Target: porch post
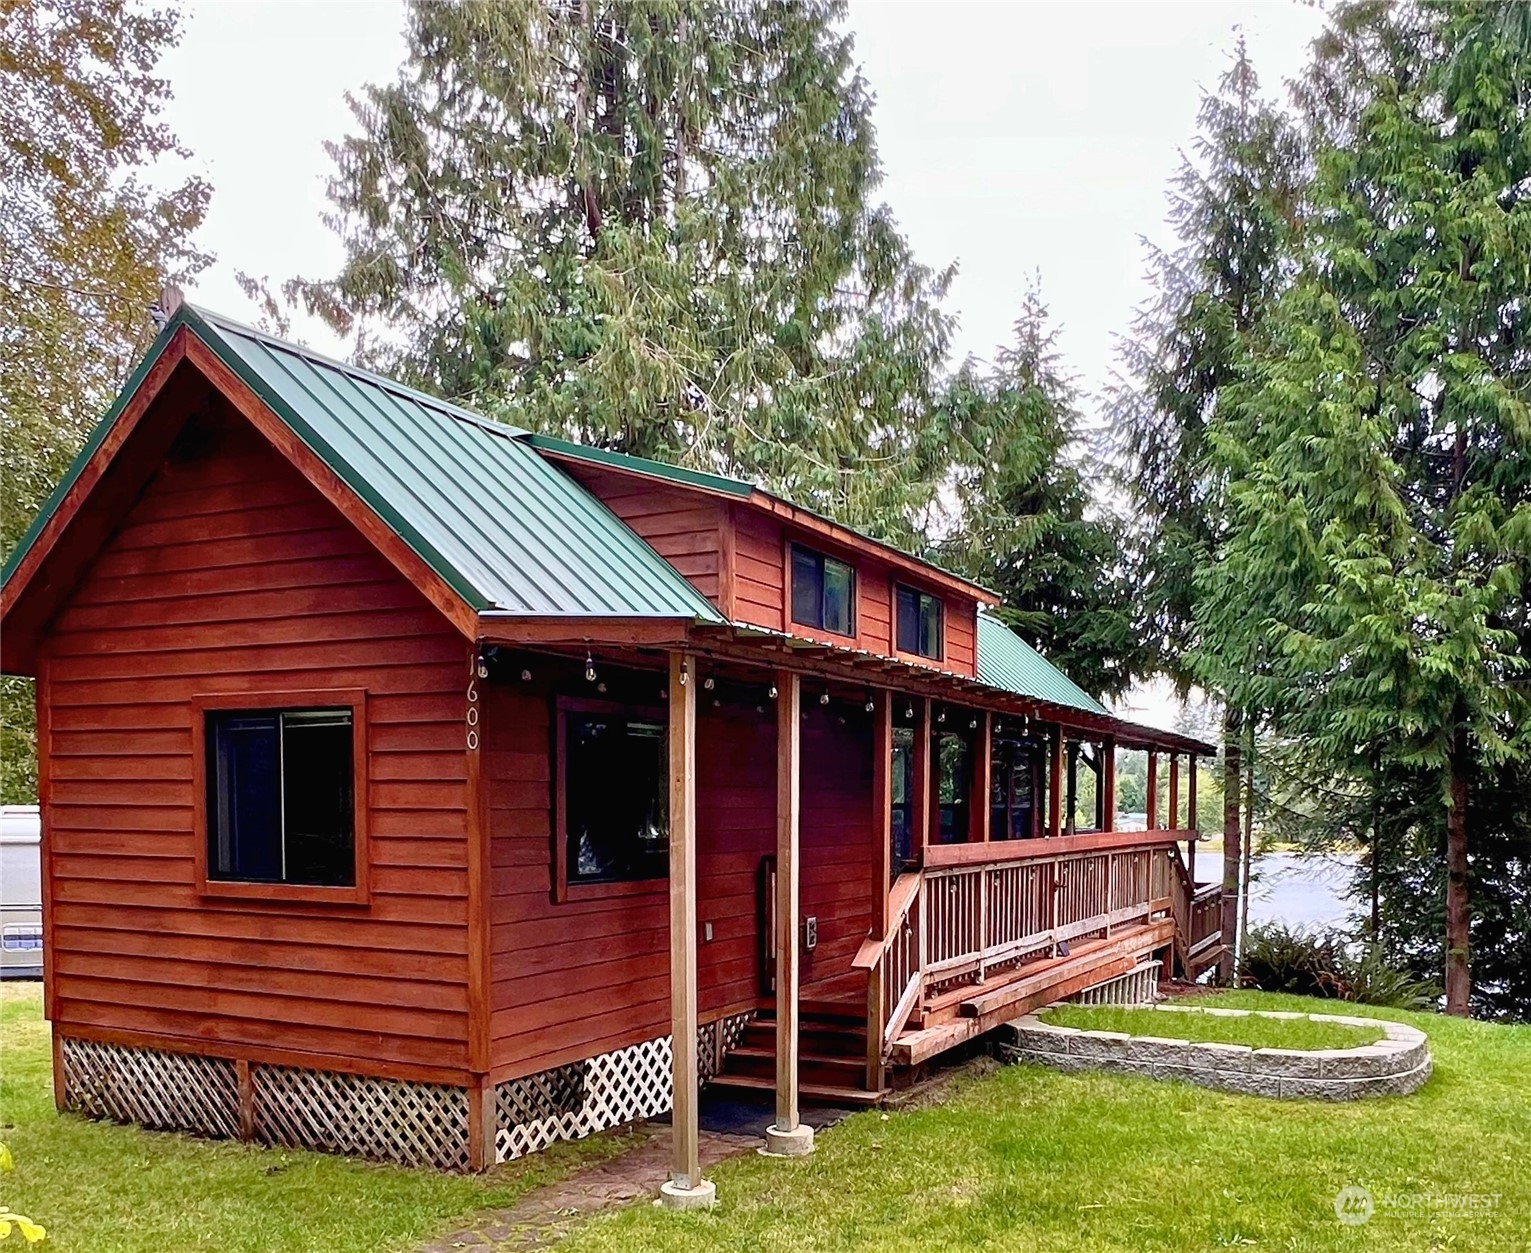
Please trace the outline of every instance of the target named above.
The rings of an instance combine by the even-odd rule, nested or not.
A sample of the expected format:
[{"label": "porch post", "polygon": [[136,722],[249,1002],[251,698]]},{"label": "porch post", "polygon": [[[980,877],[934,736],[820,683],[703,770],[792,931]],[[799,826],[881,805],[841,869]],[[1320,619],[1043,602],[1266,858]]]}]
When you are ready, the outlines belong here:
[{"label": "porch post", "polygon": [[1147,813],[1146,830],[1157,830],[1157,804],[1158,754],[1157,750],[1149,750],[1147,756],[1147,771],[1146,794]]},{"label": "porch post", "polygon": [[690,659],[681,651],[669,653],[668,712],[669,804],[670,966],[673,1103],[671,1179],[661,1186],[661,1201],[674,1208],[706,1207],[715,1203],[715,1185],[702,1179],[699,1160],[697,1037],[698,1033],[696,855],[696,683]]},{"label": "porch post", "polygon": [[1049,740],[1050,766],[1048,835],[1054,837],[1062,836],[1063,797],[1064,777],[1063,760],[1065,751],[1062,725],[1054,727],[1054,733]]},{"label": "porch post", "polygon": [[774,676],[778,692],[777,712],[776,811],[777,846],[776,933],[776,1122],[765,1130],[765,1152],[785,1156],[801,1156],[813,1151],[813,1128],[799,1124],[798,1001],[801,945],[799,936],[801,679],[797,673],[781,670]]},{"label": "porch post", "polygon": [[1199,837],[1197,823],[1197,759],[1195,754],[1189,754],[1187,758],[1188,768],[1187,791],[1187,828],[1191,833],[1188,843],[1187,862],[1190,883],[1195,884],[1195,869],[1196,849]]},{"label": "porch post", "polygon": [[1067,745],[1066,753],[1067,761],[1067,771],[1064,828],[1065,833],[1071,836],[1075,834],[1076,826],[1078,765],[1081,746],[1080,741],[1070,741]]},{"label": "porch post", "polygon": [[915,829],[911,839],[911,854],[917,849],[922,867],[924,860],[924,849],[932,843],[932,747],[931,743],[933,717],[931,700],[927,697],[917,698],[912,772],[914,788],[911,807],[911,821]]},{"label": "porch post", "polygon": [[1167,829],[1179,830],[1180,795],[1179,782],[1179,754],[1172,751],[1169,755],[1169,787]]},{"label": "porch post", "polygon": [[889,895],[892,879],[892,808],[893,694],[883,688],[873,691],[872,734],[872,857],[871,938],[883,939],[887,936]]},{"label": "porch post", "polygon": [[1114,737],[1105,737],[1100,744],[1101,761],[1098,779],[1101,813],[1101,828],[1105,831],[1114,831],[1116,827],[1117,799],[1116,792],[1116,748]]},{"label": "porch post", "polygon": [[979,714],[974,737],[974,751],[968,839],[988,843],[991,839],[992,715],[987,709]]}]

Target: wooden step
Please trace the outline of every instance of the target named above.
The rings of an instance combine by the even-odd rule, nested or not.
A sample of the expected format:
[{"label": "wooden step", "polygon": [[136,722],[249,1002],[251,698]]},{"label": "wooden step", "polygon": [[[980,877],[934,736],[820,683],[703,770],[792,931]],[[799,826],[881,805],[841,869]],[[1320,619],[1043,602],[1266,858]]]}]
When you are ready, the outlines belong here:
[{"label": "wooden step", "polygon": [[[864,1058],[803,1053],[799,1058],[800,1080],[805,1083],[822,1083],[831,1086],[844,1086],[857,1084],[865,1074],[866,1063]],[[774,1077],[776,1068],[776,1054],[774,1048],[742,1046],[727,1051],[724,1062],[724,1074],[764,1077]]]},{"label": "wooden step", "polygon": [[[827,1056],[865,1057],[866,1049],[866,1033],[864,1021],[860,1026],[830,1025],[806,1021],[799,1024],[798,1036],[800,1049]],[[755,1020],[747,1024],[740,1038],[740,1045],[774,1049],[776,1037],[776,1025],[774,1021]]]},{"label": "wooden step", "polygon": [[[799,1084],[799,1097],[802,1102],[817,1105],[864,1107],[879,1105],[886,1095],[885,1091],[872,1092],[859,1088],[805,1083]],[[709,1089],[717,1089],[775,1093],[775,1079],[744,1075],[733,1075],[724,1073],[709,1080]]]}]

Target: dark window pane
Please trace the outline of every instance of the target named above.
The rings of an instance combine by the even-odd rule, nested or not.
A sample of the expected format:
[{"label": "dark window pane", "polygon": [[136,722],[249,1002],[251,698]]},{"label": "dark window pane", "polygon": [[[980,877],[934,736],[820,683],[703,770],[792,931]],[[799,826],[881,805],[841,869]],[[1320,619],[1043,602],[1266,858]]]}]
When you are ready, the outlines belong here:
[{"label": "dark window pane", "polygon": [[208,869],[210,878],[259,881],[280,881],[282,875],[280,789],[280,754],[279,723],[277,715],[238,715],[213,719],[209,728]]},{"label": "dark window pane", "polygon": [[897,646],[899,651],[910,653],[919,653],[919,596],[912,589],[897,587],[896,592]]},{"label": "dark window pane", "polygon": [[823,629],[824,574],[822,559],[811,551],[794,546],[792,550],[792,621],[799,624]]},{"label": "dark window pane", "polygon": [[567,877],[570,882],[611,881],[662,878],[668,874],[668,783],[667,730],[662,722],[583,712],[570,712],[565,718],[565,817],[567,832]]},{"label": "dark window pane", "polygon": [[347,711],[301,711],[283,716],[283,796],[286,863],[285,878],[287,882],[326,886],[352,886],[355,881],[352,717]]},{"label": "dark window pane", "polygon": [[940,659],[942,655],[942,604],[937,598],[926,595],[920,595],[920,642],[919,651],[922,656],[934,659]]},{"label": "dark window pane", "polygon": [[826,558],[823,561],[823,629],[843,635],[853,635],[854,573],[852,567],[842,562]]},{"label": "dark window pane", "polygon": [[893,753],[891,787],[892,793],[892,815],[893,867],[895,875],[911,862],[913,855],[912,811],[914,754],[914,731],[906,727],[895,727],[893,733]]},{"label": "dark window pane", "polygon": [[954,732],[942,732],[935,736],[935,762],[937,794],[940,814],[940,838],[943,843],[961,841],[967,839],[968,825],[967,815],[971,776],[968,745],[964,737]]}]

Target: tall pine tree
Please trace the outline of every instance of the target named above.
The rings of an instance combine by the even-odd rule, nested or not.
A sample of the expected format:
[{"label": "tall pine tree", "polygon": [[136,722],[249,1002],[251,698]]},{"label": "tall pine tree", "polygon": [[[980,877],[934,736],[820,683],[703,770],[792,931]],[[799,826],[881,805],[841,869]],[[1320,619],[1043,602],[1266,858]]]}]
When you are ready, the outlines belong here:
[{"label": "tall pine tree", "polygon": [[509,421],[644,456],[744,474],[873,532],[909,543],[934,494],[944,452],[942,431],[928,421],[951,327],[940,305],[949,276],[919,267],[876,192],[880,177],[870,93],[855,68],[841,0],[474,0],[457,5],[417,0],[408,9],[408,60],[393,85],[369,88],[352,104],[359,131],[331,149],[337,166],[329,191],[349,259],[335,279],[289,286],[340,329],[355,332],[362,359]]},{"label": "tall pine tree", "polygon": [[1316,140],[1313,227],[1307,236],[1302,274],[1271,320],[1265,352],[1238,403],[1220,409],[1210,436],[1216,467],[1228,477],[1229,534],[1196,583],[1203,660],[1232,701],[1275,711],[1283,730],[1306,741],[1336,773],[1358,776],[1377,766],[1424,775],[1444,853],[1445,984],[1448,1010],[1467,1014],[1471,1000],[1469,881],[1474,781],[1507,768],[1531,751],[1527,656],[1515,628],[1531,588],[1531,315],[1524,297],[1531,279],[1531,62],[1517,22],[1500,5],[1353,3],[1337,8],[1305,89],[1310,129]]},{"label": "tall pine tree", "polygon": [[[1194,681],[1190,660],[1197,643],[1196,572],[1216,550],[1225,528],[1221,477],[1206,459],[1206,432],[1240,370],[1266,312],[1291,275],[1292,246],[1305,176],[1301,143],[1289,120],[1263,97],[1243,38],[1217,90],[1203,97],[1195,143],[1171,182],[1169,221],[1177,243],[1149,254],[1154,297],[1138,314],[1122,348],[1126,377],[1112,393],[1111,411],[1124,487],[1143,525],[1133,577],[1158,665],[1184,693]],[[1241,847],[1240,790],[1244,709],[1214,687],[1225,702],[1222,733],[1224,866],[1221,923],[1226,936],[1236,934]],[[1232,978],[1233,947],[1225,947],[1221,977]]]}]

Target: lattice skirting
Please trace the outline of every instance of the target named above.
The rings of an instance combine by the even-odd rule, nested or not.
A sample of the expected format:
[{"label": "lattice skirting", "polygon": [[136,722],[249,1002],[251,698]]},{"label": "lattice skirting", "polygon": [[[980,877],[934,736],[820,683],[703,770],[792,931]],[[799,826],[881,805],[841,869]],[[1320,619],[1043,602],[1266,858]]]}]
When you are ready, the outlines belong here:
[{"label": "lattice skirting", "polygon": [[[469,1094],[464,1088],[275,1065],[253,1064],[249,1066],[250,1134],[263,1143],[360,1156],[404,1165],[456,1170],[469,1168]],[[102,1043],[65,1036],[61,1042],[66,1107],[84,1115],[219,1138],[241,1136],[240,1066],[230,1059]],[[494,1095],[497,1160],[510,1160],[553,1144],[664,1113],[672,1107],[671,1040],[668,1035],[498,1085]],[[703,1082],[717,1074],[723,1053],[737,1042],[751,1015],[739,1014],[703,1025],[697,1034],[698,1074]]]},{"label": "lattice skirting", "polygon": [[[671,1037],[664,1036],[499,1084],[495,1090],[496,1152],[498,1161],[508,1161],[545,1148],[558,1140],[577,1139],[593,1133],[667,1112],[672,1108]],[[751,1016],[744,1012],[701,1026],[697,1035],[698,1075],[704,1082],[718,1072],[724,1051],[736,1044]]]},{"label": "lattice skirting", "polygon": [[1082,991],[1070,998],[1074,1003],[1086,1004],[1139,1005],[1156,1001],[1161,962],[1155,960],[1143,964],[1126,973]]},{"label": "lattice skirting", "polygon": [[406,1165],[458,1170],[468,1168],[468,1098],[465,1088],[401,1081],[291,1067],[257,1065],[251,1067],[255,1138],[265,1143],[361,1156]]},{"label": "lattice skirting", "polygon": [[240,1135],[239,1086],[235,1062],[225,1059],[121,1046],[65,1037],[61,1043],[66,1107],[91,1117],[138,1123],[149,1128],[191,1131],[209,1137],[234,1138]]}]

